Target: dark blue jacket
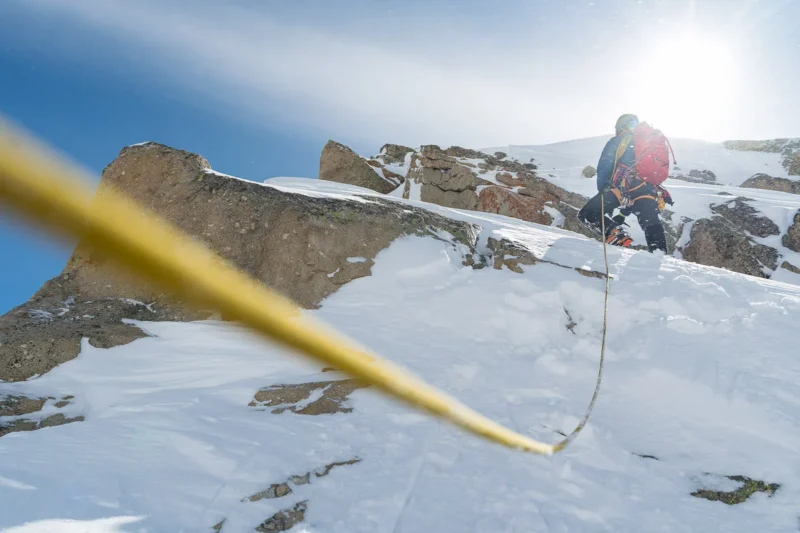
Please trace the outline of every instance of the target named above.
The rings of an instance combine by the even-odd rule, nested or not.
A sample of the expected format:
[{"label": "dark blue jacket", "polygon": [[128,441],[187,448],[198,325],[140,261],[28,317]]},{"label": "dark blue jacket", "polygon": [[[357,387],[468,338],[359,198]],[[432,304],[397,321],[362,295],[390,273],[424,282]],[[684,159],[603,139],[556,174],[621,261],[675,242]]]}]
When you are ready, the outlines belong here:
[{"label": "dark blue jacket", "polygon": [[[616,153],[624,134],[620,134],[610,139],[605,146],[597,166],[597,188],[600,192],[606,184],[610,181],[613,176]],[[616,165],[625,165],[629,167],[633,166],[635,162],[635,155],[633,144],[631,141],[620,159]]]}]

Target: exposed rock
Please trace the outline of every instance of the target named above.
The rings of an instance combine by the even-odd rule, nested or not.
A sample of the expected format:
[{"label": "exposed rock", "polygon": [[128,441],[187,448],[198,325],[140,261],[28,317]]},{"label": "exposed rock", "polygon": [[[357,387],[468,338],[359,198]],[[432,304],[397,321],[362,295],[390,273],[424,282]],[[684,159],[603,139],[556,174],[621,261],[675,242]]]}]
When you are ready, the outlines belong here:
[{"label": "exposed rock", "polygon": [[800,209],[794,216],[792,225],[788,228],[787,233],[782,237],[782,245],[796,252],[800,252]]},{"label": "exposed rock", "polygon": [[21,396],[8,396],[0,398],[0,417],[20,416],[40,411],[46,402],[48,398],[32,398]]},{"label": "exposed rock", "polygon": [[507,156],[506,152],[498,151],[494,153],[494,157],[498,159],[498,160],[505,159]]},{"label": "exposed rock", "polygon": [[759,189],[778,191],[787,193],[800,194],[800,181],[783,178],[773,177],[763,173],[759,173],[749,178],[742,183],[741,187]]},{"label": "exposed rock", "polygon": [[796,176],[800,176],[800,150],[784,156],[782,163],[783,166],[789,175]]},{"label": "exposed rock", "polygon": [[24,432],[33,431],[45,428],[58,426],[86,420],[83,416],[79,416],[68,418],[64,414],[58,413],[49,416],[40,420],[28,419],[16,419],[6,422],[0,420],[0,438],[10,433],[17,432]]},{"label": "exposed rock", "polygon": [[586,165],[588,166],[584,167],[581,173],[583,177],[588,178],[593,178],[597,173],[596,168],[590,165]]},{"label": "exposed rock", "polygon": [[690,240],[683,251],[683,258],[696,263],[723,268],[737,272],[760,277],[768,277],[764,270],[766,268],[773,270],[777,268],[778,252],[773,248],[756,243],[752,239],[736,228],[720,216],[716,216],[710,219],[701,219],[695,222],[690,233]]},{"label": "exposed rock", "polygon": [[[122,191],[146,209],[154,212],[205,244],[235,266],[306,308],[317,308],[322,300],[350,280],[369,275],[375,255],[400,235],[430,235],[433,227],[453,234],[455,240],[474,248],[477,231],[470,224],[454,221],[421,209],[374,197],[368,202],[329,198],[319,198],[284,192],[271,187],[214,173],[203,157],[154,143],[124,148],[116,159],[104,170],[96,201],[100,201],[109,186]],[[13,382],[41,374],[79,354],[81,338],[87,338],[93,346],[107,348],[124,344],[146,335],[138,328],[121,322],[122,318],[145,321],[182,321],[211,317],[210,310],[190,309],[146,285],[113,260],[81,243],[61,274],[48,282],[26,303],[0,318],[0,379]],[[353,257],[363,257],[364,261],[350,262]]]},{"label": "exposed rock", "polygon": [[423,176],[422,184],[434,185],[444,191],[463,191],[468,189],[473,190],[477,187],[476,177],[468,168],[458,165],[456,165],[450,169],[436,169],[425,167],[422,168]]},{"label": "exposed rock", "polygon": [[59,409],[63,408],[70,404],[74,396],[65,396],[57,402],[54,397],[44,398],[31,398],[23,396],[6,396],[0,398],[0,438],[12,432],[31,431],[75,422],[83,421],[84,417],[80,416],[69,418],[60,413],[54,414],[47,417],[28,417],[42,410],[48,400],[54,401],[55,407]]},{"label": "exposed rock", "polygon": [[797,267],[787,261],[783,261],[782,265],[781,263],[781,268],[785,269],[795,274],[800,274],[800,268]]},{"label": "exposed rock", "polygon": [[306,500],[296,504],[291,508],[280,511],[268,519],[255,529],[261,533],[275,533],[287,531],[299,523],[303,522],[308,505],[308,501]]},{"label": "exposed rock", "polygon": [[461,191],[445,191],[431,184],[424,183],[421,189],[420,200],[439,205],[458,209],[475,210],[478,204],[478,196],[475,191],[470,189]]},{"label": "exposed rock", "polygon": [[398,182],[381,177],[366,160],[347,147],[331,140],[324,146],[320,160],[320,169],[319,178],[323,180],[349,184],[367,188],[382,193],[388,193],[397,188],[402,181]]},{"label": "exposed rock", "polygon": [[405,146],[392,144],[385,144],[380,150],[380,155],[385,164],[400,164],[404,162],[405,158],[408,153],[414,152],[414,149]]},{"label": "exposed rock", "polygon": [[774,483],[768,484],[762,481],[754,480],[744,476],[723,476],[727,479],[742,484],[739,488],[733,491],[724,491],[705,489],[701,489],[694,492],[691,495],[698,498],[702,498],[711,501],[718,501],[730,505],[740,504],[744,502],[757,492],[761,492],[766,494],[771,498],[780,488],[780,484]]},{"label": "exposed rock", "polygon": [[523,187],[527,185],[526,180],[521,178],[512,176],[509,172],[500,172],[495,175],[497,181],[506,186],[511,187]]},{"label": "exposed rock", "polygon": [[494,238],[490,237],[487,242],[487,247],[491,255],[489,259],[494,269],[501,270],[504,266],[513,272],[520,273],[524,272],[520,265],[535,265],[539,263],[544,263],[573,270],[586,277],[597,278],[606,278],[605,274],[600,272],[578,268],[569,267],[547,260],[536,257],[530,250],[522,246],[507,239],[498,240]]},{"label": "exposed rock", "polygon": [[290,476],[286,481],[278,483],[274,483],[264,490],[245,498],[242,502],[254,502],[266,499],[274,499],[283,497],[293,492],[291,487],[309,484],[315,478],[319,478],[327,476],[332,470],[338,467],[356,464],[362,460],[358,458],[331,463],[314,471],[312,471],[299,475]]},{"label": "exposed rock", "polygon": [[552,223],[553,218],[544,208],[545,201],[554,201],[554,198],[536,198],[523,196],[503,187],[495,186],[483,189],[479,194],[477,210],[484,212],[494,213],[541,224],[548,225]]},{"label": "exposed rock", "polygon": [[[313,415],[343,413],[351,412],[352,408],[345,406],[349,396],[353,391],[368,386],[363,382],[356,379],[348,379],[339,381],[316,382],[290,385],[275,385],[257,392],[254,400],[250,402],[249,407],[274,407],[271,412],[276,415],[288,411],[303,415]],[[302,403],[318,390],[322,390],[321,396],[314,401],[307,404]]]},{"label": "exposed rock", "polygon": [[680,173],[670,175],[670,178],[689,182],[707,184],[716,184],[716,176],[711,170],[698,170],[694,169],[689,171],[688,175]]},{"label": "exposed rock", "polygon": [[721,216],[736,227],[740,228],[757,237],[766,237],[779,234],[780,230],[776,224],[769,218],[763,215],[759,215],[759,211],[747,203],[747,198],[738,197],[724,203],[711,206],[712,212]]}]

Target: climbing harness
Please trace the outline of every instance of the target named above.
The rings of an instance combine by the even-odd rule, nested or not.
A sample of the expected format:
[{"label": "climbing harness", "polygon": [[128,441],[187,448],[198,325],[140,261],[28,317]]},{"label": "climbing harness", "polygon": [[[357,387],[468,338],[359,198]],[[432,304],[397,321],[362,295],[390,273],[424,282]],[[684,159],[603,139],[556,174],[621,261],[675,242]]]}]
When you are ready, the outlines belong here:
[{"label": "climbing harness", "polygon": [[102,251],[120,261],[142,280],[167,291],[187,303],[215,309],[233,321],[237,321],[285,346],[342,370],[411,405],[440,417],[480,437],[508,447],[537,454],[551,455],[564,449],[586,425],[596,402],[601,384],[606,340],[608,297],[610,276],[605,242],[603,247],[606,275],[603,326],[599,371],[593,395],[586,413],[574,430],[557,444],[546,444],[507,428],[473,410],[389,361],[367,353],[351,340],[303,315],[294,303],[223,261],[215,253],[106,184],[99,188],[96,195],[86,184],[82,174],[21,135],[0,119],[0,200],[51,232],[82,240],[82,244]]}]

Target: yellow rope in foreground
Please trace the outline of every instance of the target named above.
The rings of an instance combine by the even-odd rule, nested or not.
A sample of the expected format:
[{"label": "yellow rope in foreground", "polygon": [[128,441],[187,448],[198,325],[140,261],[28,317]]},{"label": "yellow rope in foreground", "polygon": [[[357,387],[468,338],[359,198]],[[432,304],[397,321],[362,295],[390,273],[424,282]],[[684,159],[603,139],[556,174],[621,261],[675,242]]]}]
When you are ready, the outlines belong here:
[{"label": "yellow rope in foreground", "polygon": [[301,317],[298,308],[291,302],[222,261],[207,248],[104,185],[102,194],[93,202],[94,194],[77,172],[0,121],[0,199],[32,221],[62,235],[80,238],[87,244],[117,259],[145,280],[190,303],[213,308],[282,344],[362,379],[398,398],[441,417],[473,433],[508,447],[548,455],[563,449],[583,426],[590,413],[569,437],[554,445],[542,443],[513,431],[478,413],[391,363],[367,354],[353,343],[310,319]]}]

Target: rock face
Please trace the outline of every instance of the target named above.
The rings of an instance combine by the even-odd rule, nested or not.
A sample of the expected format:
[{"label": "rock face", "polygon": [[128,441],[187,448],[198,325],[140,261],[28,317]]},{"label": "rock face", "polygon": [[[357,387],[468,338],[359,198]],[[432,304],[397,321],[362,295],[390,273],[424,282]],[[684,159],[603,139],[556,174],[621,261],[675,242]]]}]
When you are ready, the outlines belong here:
[{"label": "rock face", "polygon": [[476,191],[477,185],[477,176],[468,166],[459,165],[455,157],[447,154],[436,146],[423,146],[415,168],[410,170],[408,179],[420,185],[420,197],[423,201],[454,208],[472,210],[476,209],[478,202]]},{"label": "rock face", "polygon": [[681,173],[671,174],[670,178],[688,182],[708,184],[716,184],[716,176],[711,170],[702,170],[692,169],[686,174]]},{"label": "rock face", "polygon": [[796,252],[800,252],[800,210],[795,214],[792,225],[791,225],[782,239],[782,245]]},{"label": "rock face", "polygon": [[412,164],[407,177],[403,198],[410,198],[413,186],[420,189],[420,200],[448,207],[494,213],[543,224],[553,224],[587,235],[591,234],[577,219],[577,213],[587,199],[580,195],[569,192],[535,175],[536,165],[507,159],[507,154],[499,152],[492,156],[485,153],[456,146],[444,149],[434,145],[422,146],[420,153],[412,158]]},{"label": "rock face", "polygon": [[780,230],[776,224],[769,218],[763,215],[759,215],[757,210],[747,203],[747,198],[738,197],[722,204],[711,206],[712,212],[719,215],[735,227],[740,228],[757,237],[766,237],[780,234]]},{"label": "rock face", "polygon": [[746,235],[721,216],[715,216],[710,219],[703,219],[696,221],[692,227],[689,242],[683,251],[684,259],[705,265],[714,266],[750,275],[767,278],[768,274],[764,269],[769,269],[773,271],[777,268],[778,252],[773,248],[756,243]]},{"label": "rock face", "polygon": [[[288,411],[303,415],[314,415],[352,412],[352,408],[346,406],[346,402],[350,394],[357,389],[365,387],[366,384],[356,379],[347,379],[337,381],[317,382],[289,385],[278,385],[257,391],[254,400],[248,405],[259,408],[273,408],[271,412],[276,415]],[[302,403],[317,391],[321,391],[321,396],[308,404]]]},{"label": "rock face", "polygon": [[779,178],[770,176],[766,174],[761,173],[753,176],[742,183],[741,187],[757,189],[771,190],[788,193],[800,194],[800,181],[791,180],[786,178]]},{"label": "rock face", "polygon": [[415,149],[404,146],[392,144],[385,144],[381,149],[378,158],[382,159],[385,164],[399,164],[403,163],[408,153],[413,153]]},{"label": "rock face", "polygon": [[[97,196],[100,202],[106,187],[114,187],[210,247],[235,266],[307,308],[318,307],[321,301],[350,280],[369,275],[376,254],[401,235],[428,234],[433,227],[453,234],[455,240],[472,247],[477,236],[473,227],[420,209],[374,198],[368,203],[287,193],[258,183],[236,179],[213,172],[203,157],[154,143],[125,148],[104,171]],[[170,302],[163,294],[139,283],[129,273],[99,253],[79,244],[61,275],[47,282],[29,301],[0,318],[0,379],[10,381],[22,380],[47,371],[77,355],[84,336],[96,347],[113,347],[146,336],[139,328],[122,323],[122,319],[169,321],[192,320],[211,316],[208,310],[186,308],[179,302]]]},{"label": "rock face", "polygon": [[479,196],[477,210],[484,212],[498,214],[550,226],[553,220],[552,216],[543,209],[545,201],[555,201],[555,198],[523,196],[503,187],[491,186],[482,190]]},{"label": "rock face", "polygon": [[[328,141],[323,150],[320,160],[320,168],[319,179],[349,184],[371,189],[381,193],[388,193],[400,186],[404,178],[386,169],[379,163],[373,165],[344,145],[333,141]],[[398,153],[398,146],[392,149],[394,156]]]}]

